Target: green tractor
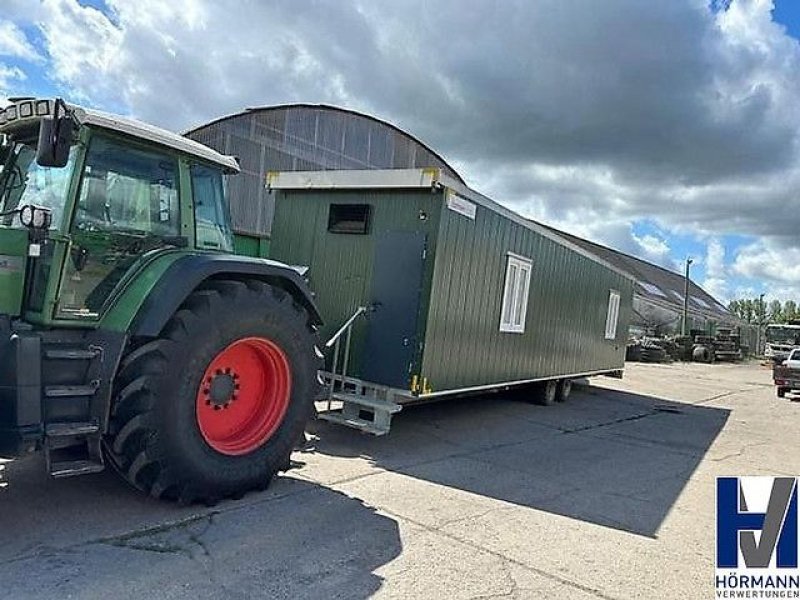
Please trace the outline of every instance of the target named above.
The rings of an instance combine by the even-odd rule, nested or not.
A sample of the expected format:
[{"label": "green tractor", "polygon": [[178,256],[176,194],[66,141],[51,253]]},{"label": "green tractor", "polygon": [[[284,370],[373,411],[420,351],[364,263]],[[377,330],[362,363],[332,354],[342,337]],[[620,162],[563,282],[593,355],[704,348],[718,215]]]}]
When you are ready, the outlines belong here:
[{"label": "green tractor", "polygon": [[173,133],[134,121],[50,100],[19,99],[0,111],[0,331],[0,457],[12,458],[43,450],[50,473],[57,478],[92,473],[110,465],[133,485],[155,497],[188,502],[210,502],[266,487],[276,472],[285,468],[311,414],[318,389],[319,352],[315,335],[321,320],[301,272],[278,262],[234,254],[225,181],[239,170],[236,160]]}]

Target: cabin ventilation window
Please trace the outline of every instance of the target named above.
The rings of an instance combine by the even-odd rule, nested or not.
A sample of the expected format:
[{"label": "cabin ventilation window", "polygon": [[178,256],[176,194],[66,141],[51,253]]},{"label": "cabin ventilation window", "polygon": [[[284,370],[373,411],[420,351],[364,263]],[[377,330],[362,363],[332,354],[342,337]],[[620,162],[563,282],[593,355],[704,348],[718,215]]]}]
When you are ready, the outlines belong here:
[{"label": "cabin ventilation window", "polygon": [[525,332],[525,321],[529,294],[532,263],[530,259],[509,253],[507,262],[500,328],[500,332],[521,333]]},{"label": "cabin ventilation window", "polygon": [[621,296],[619,292],[611,290],[609,294],[609,299],[605,334],[605,338],[611,340],[616,339],[617,333],[617,328],[619,316],[620,300]]},{"label": "cabin ventilation window", "polygon": [[347,234],[359,234],[363,235],[369,233],[370,212],[371,206],[367,204],[331,204],[330,208],[328,226],[328,231],[332,233]]}]

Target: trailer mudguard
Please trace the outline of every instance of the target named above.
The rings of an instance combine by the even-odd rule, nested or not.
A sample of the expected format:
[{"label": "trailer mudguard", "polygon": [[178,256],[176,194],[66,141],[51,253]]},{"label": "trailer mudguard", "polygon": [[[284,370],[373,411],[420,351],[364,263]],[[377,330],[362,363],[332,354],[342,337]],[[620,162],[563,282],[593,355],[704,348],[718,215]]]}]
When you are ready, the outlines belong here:
[{"label": "trailer mudguard", "polygon": [[156,337],[189,295],[206,281],[216,279],[256,279],[286,290],[307,310],[315,325],[320,325],[322,321],[312,294],[307,284],[298,272],[285,264],[270,260],[228,255],[203,254],[182,256],[170,265],[150,292],[136,313],[130,332],[131,337]]}]

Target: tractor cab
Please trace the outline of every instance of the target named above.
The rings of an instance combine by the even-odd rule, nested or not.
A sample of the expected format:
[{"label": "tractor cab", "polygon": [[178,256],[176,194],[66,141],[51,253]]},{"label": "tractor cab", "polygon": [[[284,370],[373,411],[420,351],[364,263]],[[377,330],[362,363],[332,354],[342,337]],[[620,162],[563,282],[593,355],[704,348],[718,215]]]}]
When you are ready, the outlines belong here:
[{"label": "tractor cab", "polygon": [[236,161],[192,141],[141,123],[67,105],[60,101],[24,99],[0,111],[2,173],[0,181],[0,314],[25,318],[35,323],[98,320],[107,312],[123,279],[156,255],[178,248],[194,248],[207,251],[232,252],[233,246],[224,185],[225,174],[239,170]]}]

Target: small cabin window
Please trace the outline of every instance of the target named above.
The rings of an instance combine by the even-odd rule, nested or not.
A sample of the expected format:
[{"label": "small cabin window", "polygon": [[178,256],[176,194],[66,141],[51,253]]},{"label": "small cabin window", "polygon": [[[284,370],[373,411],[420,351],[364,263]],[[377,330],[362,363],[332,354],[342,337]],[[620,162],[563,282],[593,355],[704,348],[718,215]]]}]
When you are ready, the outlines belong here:
[{"label": "small cabin window", "polygon": [[611,340],[616,339],[620,305],[620,300],[621,296],[619,292],[614,290],[610,290],[609,297],[605,335],[605,338]]},{"label": "small cabin window", "polygon": [[331,204],[330,208],[328,226],[328,231],[332,233],[345,234],[359,234],[363,235],[369,233],[371,206],[367,204]]},{"label": "small cabin window", "polygon": [[500,327],[500,332],[519,333],[524,333],[526,316],[530,287],[530,278],[532,266],[532,261],[524,257],[509,253],[507,259],[506,271]]}]

